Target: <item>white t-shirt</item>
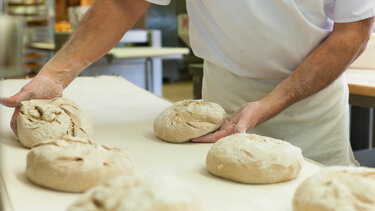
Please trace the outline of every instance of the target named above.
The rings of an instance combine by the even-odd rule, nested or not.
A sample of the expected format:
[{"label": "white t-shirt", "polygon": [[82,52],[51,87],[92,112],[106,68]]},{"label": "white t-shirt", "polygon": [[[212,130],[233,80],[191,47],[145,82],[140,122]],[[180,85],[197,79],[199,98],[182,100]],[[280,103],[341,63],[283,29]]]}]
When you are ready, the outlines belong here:
[{"label": "white t-shirt", "polygon": [[[263,0],[259,1],[245,0],[187,0],[187,8],[190,20],[190,25],[189,29],[191,46],[195,55],[225,68],[240,76],[254,78],[273,79],[287,77],[315,47],[321,43],[329,34],[332,30],[334,22],[341,23],[352,22],[375,16],[375,0]],[[165,5],[169,4],[171,0],[146,0],[155,4]]]}]

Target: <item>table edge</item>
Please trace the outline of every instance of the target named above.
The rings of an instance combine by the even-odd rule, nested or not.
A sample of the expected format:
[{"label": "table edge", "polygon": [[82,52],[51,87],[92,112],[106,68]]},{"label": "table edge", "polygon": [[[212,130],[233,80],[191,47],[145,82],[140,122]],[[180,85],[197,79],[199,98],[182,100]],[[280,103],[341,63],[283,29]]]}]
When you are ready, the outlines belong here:
[{"label": "table edge", "polygon": [[1,199],[0,208],[3,209],[5,210],[3,211],[13,211],[15,210],[10,200],[9,194],[6,186],[2,172],[0,170],[0,201]]}]

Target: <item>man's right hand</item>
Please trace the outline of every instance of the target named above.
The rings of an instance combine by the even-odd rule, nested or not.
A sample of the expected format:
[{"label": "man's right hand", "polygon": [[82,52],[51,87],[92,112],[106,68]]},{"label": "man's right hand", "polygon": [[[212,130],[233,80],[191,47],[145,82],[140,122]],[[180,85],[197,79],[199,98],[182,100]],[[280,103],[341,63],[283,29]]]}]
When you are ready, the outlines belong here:
[{"label": "man's right hand", "polygon": [[37,76],[22,88],[19,92],[14,95],[10,97],[0,98],[0,103],[5,106],[10,107],[14,107],[15,109],[10,124],[11,128],[17,137],[17,119],[19,115],[20,109],[20,102],[33,99],[51,99],[57,97],[62,97],[63,90],[64,88],[63,84],[54,78],[49,76],[38,74]]}]

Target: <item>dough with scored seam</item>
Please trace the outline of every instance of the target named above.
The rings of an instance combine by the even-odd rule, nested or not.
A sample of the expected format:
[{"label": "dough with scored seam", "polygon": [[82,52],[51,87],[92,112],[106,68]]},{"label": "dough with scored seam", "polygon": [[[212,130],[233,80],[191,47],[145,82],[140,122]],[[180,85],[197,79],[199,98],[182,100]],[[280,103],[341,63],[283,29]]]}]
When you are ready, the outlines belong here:
[{"label": "dough with scored seam", "polygon": [[154,121],[153,127],[156,135],[161,139],[168,142],[180,143],[189,141],[191,139],[196,138],[214,131],[220,127],[226,116],[225,110],[218,104],[199,100],[184,100],[178,102],[167,108],[158,115]]},{"label": "dough with scored seam", "polygon": [[76,103],[69,99],[65,98],[57,98],[50,100],[30,100],[21,102],[20,110],[20,114],[17,120],[17,129],[18,137],[22,145],[30,149],[35,144],[52,139],[57,139],[67,135],[75,137],[86,138],[90,139],[93,134],[93,126],[91,121],[88,116]]},{"label": "dough with scored seam", "polygon": [[303,181],[297,189],[294,195],[293,202],[293,210],[298,211],[375,211],[375,169],[364,167],[352,167],[334,166],[324,168]]},{"label": "dough with scored seam", "polygon": [[207,155],[206,160],[206,166],[209,172],[217,176],[243,183],[258,184],[278,183],[296,178],[302,168],[303,158],[301,150],[287,142],[272,138],[253,134],[249,134],[237,133],[223,138],[214,143]]},{"label": "dough with scored seam", "polygon": [[147,177],[119,177],[111,180],[100,186],[94,188],[90,190],[74,202],[68,209],[68,211],[136,211],[205,211],[203,203],[196,189],[191,185],[172,176],[149,176]]},{"label": "dough with scored seam", "polygon": [[103,183],[109,179],[122,175],[134,175],[134,166],[132,160],[124,150],[112,148],[96,144],[88,140],[74,137],[65,137],[61,139],[42,142],[36,145],[30,151],[27,156],[27,160],[26,175],[31,181],[41,186],[57,190],[69,192],[83,192],[92,187]]}]

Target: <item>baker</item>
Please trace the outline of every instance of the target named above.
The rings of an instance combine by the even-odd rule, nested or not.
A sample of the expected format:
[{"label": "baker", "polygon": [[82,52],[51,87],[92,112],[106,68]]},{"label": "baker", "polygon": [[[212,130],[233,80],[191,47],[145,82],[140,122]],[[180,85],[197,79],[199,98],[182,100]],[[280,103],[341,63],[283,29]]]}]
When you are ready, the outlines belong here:
[{"label": "baker", "polygon": [[[343,72],[365,49],[374,22],[375,0],[267,0],[257,1],[245,0],[239,1],[215,0],[187,0],[187,7],[190,19],[190,41],[195,55],[204,59],[204,73],[202,93],[204,100],[220,104],[231,115],[217,132],[192,140],[198,142],[214,142],[221,138],[230,134],[247,131],[284,140],[302,148],[304,156],[328,165],[338,164],[349,165],[356,165],[349,142],[349,122],[348,89]],[[42,69],[38,75],[13,96],[1,99],[1,104],[16,108],[10,125],[16,134],[16,119],[19,113],[20,101],[32,99],[46,99],[62,96],[63,90],[89,65],[101,57],[118,43],[121,38],[149,8],[150,2],[163,5],[169,4],[170,0],[98,0],[83,18],[79,26],[67,43]]]}]

